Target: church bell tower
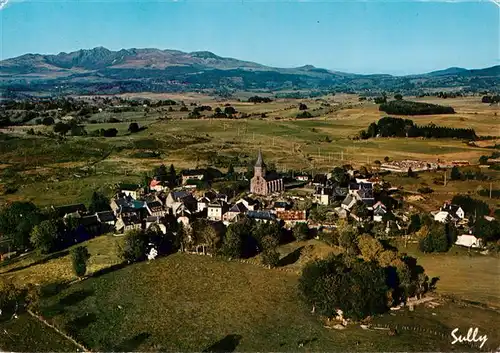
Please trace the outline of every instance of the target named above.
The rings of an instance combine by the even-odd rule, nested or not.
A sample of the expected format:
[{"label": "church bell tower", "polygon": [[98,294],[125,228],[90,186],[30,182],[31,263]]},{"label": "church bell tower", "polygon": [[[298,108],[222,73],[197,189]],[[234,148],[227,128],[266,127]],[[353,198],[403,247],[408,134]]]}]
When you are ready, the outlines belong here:
[{"label": "church bell tower", "polygon": [[259,149],[258,157],[256,163],[254,167],[254,177],[257,176],[259,176],[263,178],[266,176],[266,166],[264,162],[263,161],[261,150]]}]

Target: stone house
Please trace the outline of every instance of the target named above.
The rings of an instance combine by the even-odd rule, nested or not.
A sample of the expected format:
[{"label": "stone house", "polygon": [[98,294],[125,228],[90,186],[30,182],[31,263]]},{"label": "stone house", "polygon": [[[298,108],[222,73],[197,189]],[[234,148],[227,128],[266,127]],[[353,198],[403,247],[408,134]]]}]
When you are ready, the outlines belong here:
[{"label": "stone house", "polygon": [[223,201],[217,200],[215,201],[210,203],[207,208],[207,219],[214,221],[222,221],[223,219],[223,215],[227,212],[228,208],[228,204]]},{"label": "stone house", "polygon": [[259,150],[257,161],[254,167],[254,175],[250,182],[250,192],[257,195],[267,196],[275,192],[280,192],[284,191],[284,186],[283,179],[277,175],[271,173],[267,174],[267,169],[262,157],[261,151]]}]

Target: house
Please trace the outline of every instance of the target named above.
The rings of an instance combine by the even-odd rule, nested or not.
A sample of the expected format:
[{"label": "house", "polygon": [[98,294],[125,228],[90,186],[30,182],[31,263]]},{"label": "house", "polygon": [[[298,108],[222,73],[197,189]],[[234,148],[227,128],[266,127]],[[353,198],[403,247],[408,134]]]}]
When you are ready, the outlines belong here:
[{"label": "house", "polygon": [[205,175],[205,171],[200,169],[196,169],[194,170],[184,170],[180,173],[182,180],[182,185],[186,185],[188,182],[192,180],[199,181],[203,180]]},{"label": "house", "polygon": [[166,226],[161,222],[162,218],[159,216],[148,216],[146,219],[146,229],[150,229],[152,226],[156,226],[163,234],[166,234],[167,230]]},{"label": "house", "polygon": [[359,201],[362,199],[356,194],[348,194],[344,200],[341,204],[341,207],[346,210],[349,211],[350,211],[357,201]]},{"label": "house", "polygon": [[192,194],[184,190],[179,191],[174,191],[169,193],[166,200],[166,207],[172,210],[177,209],[178,205],[182,203],[191,211],[195,211],[197,208],[197,201]]},{"label": "house", "polygon": [[473,235],[469,234],[464,234],[459,236],[458,236],[456,241],[455,244],[460,246],[464,246],[470,248],[483,248],[484,246],[482,239],[480,239]]},{"label": "house", "polygon": [[284,186],[283,179],[274,173],[267,173],[267,169],[262,157],[261,151],[259,150],[258,158],[254,167],[254,175],[251,179],[250,184],[250,192],[257,195],[267,196],[275,192],[279,192],[284,191]]},{"label": "house", "polygon": [[115,214],[111,211],[101,211],[103,212],[98,212],[95,214],[97,217],[100,223],[101,227],[101,231],[104,233],[108,232],[113,231],[115,226],[116,220]]},{"label": "house", "polygon": [[146,211],[147,209],[149,215],[152,216],[156,216],[161,217],[165,216],[166,212],[164,209],[162,204],[158,201],[153,201],[151,202],[146,202]]},{"label": "house", "polygon": [[281,220],[284,222],[285,226],[289,228],[294,226],[295,224],[300,223],[307,223],[307,215],[305,210],[285,210],[281,211],[277,211],[276,214],[277,219]]},{"label": "house", "polygon": [[132,198],[137,200],[138,199],[139,199],[144,190],[138,186],[134,185],[123,185],[120,189],[120,193],[124,195]]},{"label": "house", "polygon": [[309,175],[297,175],[296,177],[295,175],[295,180],[305,182],[309,181]]},{"label": "house", "polygon": [[273,209],[278,212],[281,211],[285,211],[290,209],[291,207],[291,206],[288,202],[284,201],[278,201],[274,203]]},{"label": "house", "polygon": [[126,216],[122,216],[120,217],[119,217],[116,223],[115,228],[117,232],[124,233],[131,230],[140,230],[142,227],[142,223],[139,217],[135,216],[131,216],[127,217]]},{"label": "house", "polygon": [[453,219],[456,220],[464,219],[465,217],[465,213],[463,209],[458,205],[453,204],[449,203],[445,203],[441,209],[441,211],[443,211],[448,212]]},{"label": "house", "polygon": [[334,200],[343,200],[348,195],[349,191],[348,187],[334,186],[332,196]]},{"label": "house", "polygon": [[338,216],[339,218],[343,219],[347,218],[348,214],[347,210],[345,208],[341,207],[336,207],[334,210],[334,211]]},{"label": "house", "polygon": [[438,211],[434,216],[434,220],[438,222],[445,223],[447,223],[453,220],[453,217],[446,211]]},{"label": "house", "polygon": [[361,186],[357,193],[361,200],[361,201],[365,203],[368,208],[368,209],[372,209],[373,206],[375,202],[374,196],[373,189],[371,184],[360,184]]},{"label": "house", "polygon": [[267,210],[262,210],[260,211],[249,211],[246,213],[247,217],[256,221],[261,222],[266,222],[275,221],[276,217],[271,211]]},{"label": "house", "polygon": [[169,188],[166,185],[166,183],[160,180],[156,177],[152,179],[149,185],[149,189],[158,192],[164,191]]},{"label": "house", "polygon": [[257,210],[259,208],[259,204],[258,200],[255,200],[248,197],[244,197],[240,199],[235,203],[242,203],[248,210],[253,211]]},{"label": "house", "polygon": [[222,221],[223,219],[223,215],[227,212],[228,208],[228,204],[223,201],[217,200],[216,201],[209,204],[207,208],[207,219],[214,221]]},{"label": "house", "polygon": [[320,186],[318,187],[317,187],[315,192],[313,195],[313,201],[319,204],[324,205],[328,205],[331,203],[332,199],[333,189]]},{"label": "house", "polygon": [[210,199],[204,196],[197,200],[197,212],[201,212],[206,209],[211,201]]},{"label": "house", "polygon": [[227,222],[233,222],[238,220],[239,216],[247,212],[248,208],[242,203],[237,203],[231,207],[223,216],[223,220]]},{"label": "house", "polygon": [[101,233],[101,224],[96,214],[92,215],[82,216],[79,220],[80,225],[84,228],[89,235],[100,235]]},{"label": "house", "polygon": [[189,218],[192,214],[192,212],[190,208],[183,203],[182,202],[180,203],[176,203],[172,209],[172,215],[176,217],[183,216],[189,216]]},{"label": "house", "polygon": [[116,218],[113,212],[111,211],[100,211],[102,212],[97,212],[96,215],[98,217],[99,221],[101,224],[105,224],[110,226],[114,226],[116,221]]},{"label": "house", "polygon": [[83,204],[72,204],[70,205],[58,206],[54,207],[54,206],[51,207],[52,209],[56,214],[59,218],[65,217],[70,214],[74,214],[78,213],[80,216],[86,212],[87,212],[86,206]]},{"label": "house", "polygon": [[385,205],[381,202],[380,201],[373,205],[373,220],[376,222],[382,222],[383,216],[387,213],[387,209]]},{"label": "house", "polygon": [[317,186],[325,186],[327,182],[328,178],[326,174],[323,174],[319,173],[314,176],[312,181],[312,185]]}]

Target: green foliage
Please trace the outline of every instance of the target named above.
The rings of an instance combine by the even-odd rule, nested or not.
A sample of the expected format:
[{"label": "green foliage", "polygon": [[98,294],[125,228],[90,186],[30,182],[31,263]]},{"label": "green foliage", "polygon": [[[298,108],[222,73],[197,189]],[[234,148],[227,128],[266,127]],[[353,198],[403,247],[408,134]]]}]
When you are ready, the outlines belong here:
[{"label": "green foliage", "polygon": [[293,235],[295,238],[295,239],[300,241],[309,239],[310,233],[307,223],[297,223],[293,228]]},{"label": "green foliage", "polygon": [[133,122],[129,124],[128,131],[131,133],[136,133],[140,131],[140,128],[138,123],[137,122]]},{"label": "green foliage", "polygon": [[365,261],[377,261],[380,255],[384,250],[384,248],[380,241],[367,234],[364,234],[359,237],[357,242],[361,255]]},{"label": "green foliage", "polygon": [[456,234],[454,237],[451,233],[453,230],[449,228],[442,224],[435,222],[429,230],[429,232],[427,235],[420,239],[419,246],[420,250],[425,253],[438,252],[447,252],[452,244],[453,236],[456,240]]},{"label": "green foliage", "polygon": [[110,207],[108,198],[103,194],[99,192],[94,191],[90,202],[89,208],[88,208],[90,213],[94,213],[103,211],[107,211],[111,209]]},{"label": "green foliage", "polygon": [[354,259],[347,260],[340,256],[332,256],[324,260],[317,260],[306,265],[299,281],[299,290],[307,303],[314,306],[319,314],[329,317],[336,316],[336,309],[342,309],[344,317],[358,320],[368,316],[382,313],[387,310],[386,299],[387,287],[384,269],[375,263]]},{"label": "green foliage", "polygon": [[0,308],[2,311],[2,319],[8,317],[9,319],[11,315],[16,312],[17,307],[22,295],[22,291],[13,284],[12,280],[4,277],[0,278]]},{"label": "green foliage", "polygon": [[398,93],[398,95],[397,93],[394,97],[395,100],[402,100],[403,98],[403,96],[402,95]]},{"label": "green foliage", "polygon": [[452,198],[451,203],[458,205],[464,210],[465,214],[474,215],[479,218],[490,213],[490,209],[487,203],[480,200],[474,199],[467,195],[457,195]]},{"label": "green foliage", "polygon": [[257,103],[267,103],[272,102],[272,99],[267,97],[253,96],[248,99],[248,102]]},{"label": "green foliage", "polygon": [[313,115],[309,112],[307,111],[303,111],[299,113],[296,116],[296,118],[301,119],[307,118],[311,118],[312,116]]},{"label": "green foliage", "polygon": [[148,235],[144,232],[140,230],[131,230],[125,234],[124,244],[120,251],[119,255],[121,259],[130,263],[142,261],[146,258],[146,254],[147,248],[149,241]]},{"label": "green foliage", "polygon": [[56,220],[46,220],[35,226],[34,226],[30,234],[30,240],[35,249],[42,254],[47,254],[55,250],[60,242],[61,238],[59,231],[60,227]]},{"label": "green foliage", "polygon": [[84,276],[87,270],[87,263],[90,258],[90,254],[85,246],[77,246],[71,250],[71,254],[72,264],[73,270],[76,276],[80,278]]},{"label": "green foliage", "polygon": [[461,176],[461,174],[457,166],[453,166],[450,176],[451,180],[460,180]]},{"label": "green foliage", "polygon": [[385,112],[389,114],[410,115],[423,115],[446,114],[454,114],[455,112],[452,107],[442,106],[434,104],[425,103],[408,101],[402,100],[394,100],[396,101],[384,102],[379,106],[379,110]]},{"label": "green foliage", "polygon": [[243,235],[241,231],[242,229],[238,223],[233,223],[228,226],[223,242],[223,244],[220,252],[224,256],[231,258],[241,258],[243,255]]},{"label": "green foliage", "polygon": [[61,135],[65,135],[71,130],[71,126],[67,124],[62,122],[59,122],[55,124],[53,130],[55,133],[59,133]]},{"label": "green foliage", "polygon": [[412,214],[410,217],[410,224],[408,228],[408,233],[410,234],[415,233],[420,230],[421,226],[422,226],[421,221],[419,214]]},{"label": "green foliage", "polygon": [[40,223],[44,218],[39,209],[32,202],[22,202],[16,201],[2,208],[0,212],[0,233],[12,240],[12,244],[14,248],[22,251],[28,249],[30,246],[30,233],[34,226]]}]

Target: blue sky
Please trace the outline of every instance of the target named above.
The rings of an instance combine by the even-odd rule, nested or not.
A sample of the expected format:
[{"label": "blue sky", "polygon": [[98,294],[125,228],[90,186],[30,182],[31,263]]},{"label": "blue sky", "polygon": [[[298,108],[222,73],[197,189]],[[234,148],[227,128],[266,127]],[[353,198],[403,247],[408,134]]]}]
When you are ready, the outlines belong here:
[{"label": "blue sky", "polygon": [[136,0],[128,1],[106,0],[93,1],[59,0],[11,0],[0,12],[1,37],[0,56],[3,59],[29,53],[57,53],[101,46],[111,49],[152,47],[187,51],[208,50],[217,54],[279,67],[293,67],[309,64],[319,67],[357,73],[380,73],[403,74],[420,73],[454,66],[478,68],[500,64],[499,31],[500,7],[489,1],[463,2],[387,1],[275,1],[271,2],[253,1],[144,1]]}]

